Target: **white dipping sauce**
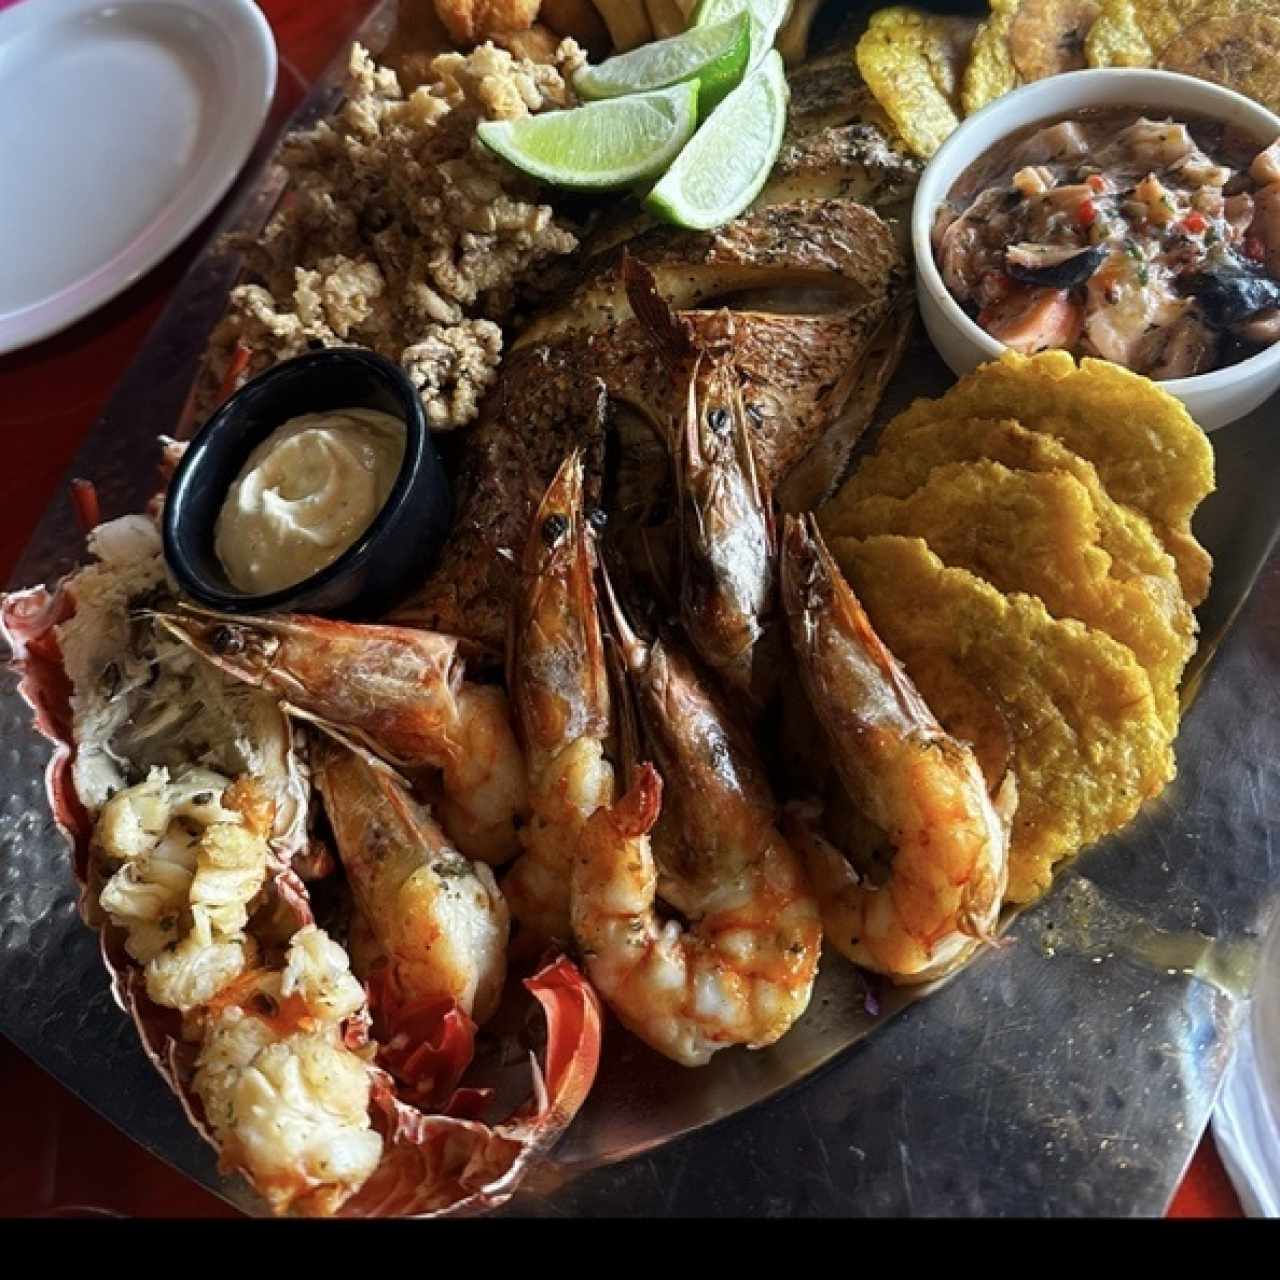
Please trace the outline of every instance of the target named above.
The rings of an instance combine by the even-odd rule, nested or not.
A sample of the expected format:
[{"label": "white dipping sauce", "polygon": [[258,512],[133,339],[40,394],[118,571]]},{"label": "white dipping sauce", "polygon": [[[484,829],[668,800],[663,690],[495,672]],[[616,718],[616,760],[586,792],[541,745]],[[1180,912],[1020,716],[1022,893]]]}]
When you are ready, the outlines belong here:
[{"label": "white dipping sauce", "polygon": [[363,408],[297,416],[273,432],[249,457],[223,503],[215,528],[215,552],[235,589],[256,595],[292,586],[323,569],[354,544],[370,526],[385,503],[401,467],[406,445],[405,423],[388,414]]}]

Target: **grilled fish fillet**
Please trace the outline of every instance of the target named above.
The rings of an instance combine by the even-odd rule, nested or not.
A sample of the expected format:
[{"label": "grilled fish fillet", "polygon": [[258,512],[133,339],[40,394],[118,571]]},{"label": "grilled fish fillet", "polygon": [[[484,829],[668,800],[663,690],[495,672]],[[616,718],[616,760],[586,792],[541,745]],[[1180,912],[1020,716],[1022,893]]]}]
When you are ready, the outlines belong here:
[{"label": "grilled fish fillet", "polygon": [[[459,518],[440,564],[423,588],[397,612],[396,620],[459,634],[496,654],[502,650],[517,570],[513,550],[523,544],[536,499],[572,447],[592,446],[587,465],[595,505],[602,501],[611,519],[660,525],[672,483],[665,441],[685,402],[648,330],[633,314],[622,278],[623,248],[618,248],[557,307],[536,318],[514,343],[470,437],[459,488]],[[871,210],[848,199],[799,201],[755,210],[716,233],[703,235],[660,229],[639,237],[624,249],[652,271],[658,290],[686,322],[697,345],[729,344],[753,425],[756,462],[766,487],[775,489],[852,405],[861,416],[847,448],[874,408],[902,328],[905,265],[887,225]],[[805,497],[819,489],[811,475],[803,485]],[[611,466],[604,468],[607,431]]]},{"label": "grilled fish fillet", "polygon": [[755,289],[815,289],[838,305],[843,298],[857,304],[886,296],[902,258],[885,224],[874,211],[850,199],[819,199],[754,209],[717,232],[693,233],[658,226],[588,261],[589,273],[556,308],[543,312],[519,335],[513,350],[557,340],[570,331],[600,332],[632,316],[621,272],[624,253],[652,272],[658,290],[675,311],[712,306]]},{"label": "grilled fish fillet", "polygon": [[522,376],[513,381],[503,378],[486,400],[480,422],[471,430],[455,496],[457,514],[451,535],[429,580],[391,615],[390,622],[442,631],[465,639],[468,658],[492,664],[503,661],[509,612],[518,578],[519,552],[527,540],[530,525],[548,482],[572,447],[584,452],[585,503],[589,511],[600,509],[606,426],[611,411],[604,383],[586,367],[543,349],[529,352],[519,364]]},{"label": "grilled fish fillet", "polygon": [[769,186],[757,206],[806,199],[840,197],[873,206],[881,216],[905,228],[909,209],[921,169],[920,163],[894,149],[883,132],[873,124],[851,123],[784,140]]},{"label": "grilled fish fillet", "polygon": [[788,140],[827,129],[862,122],[878,127],[887,138],[893,136],[894,129],[887,115],[856,71],[853,44],[812,59],[788,73],[790,96],[788,123]]},{"label": "grilled fish fillet", "polygon": [[[905,249],[907,213],[923,164],[900,144],[890,120],[856,72],[852,43],[846,50],[816,59],[789,71],[790,101],[787,133],[770,178],[752,206],[756,210],[801,199],[844,198],[872,206],[898,231],[899,247]],[[604,254],[658,226],[652,217],[624,203],[585,237],[582,251],[568,259],[557,259],[544,276],[539,297],[559,296],[566,284],[594,273]]]},{"label": "grilled fish fillet", "polygon": [[785,510],[813,508],[832,490],[901,358],[913,316],[905,268],[905,215],[922,166],[894,143],[892,126],[856,72],[851,43],[841,49],[791,70],[789,128],[771,178],[750,211],[717,233],[695,234],[657,225],[646,215],[623,211],[599,224],[578,253],[543,272],[531,300],[542,308],[510,346],[498,380],[469,436],[458,486],[458,522],[436,571],[398,612],[396,620],[450,631],[497,657],[502,652],[516,572],[514,550],[523,545],[536,500],[568,451],[585,445],[589,503],[607,511],[611,542],[650,565],[648,584],[661,591],[673,548],[671,465],[666,426],[683,401],[649,335],[633,315],[621,274],[624,252],[648,267],[664,300],[689,324],[696,343],[730,342],[753,422],[757,470]]}]

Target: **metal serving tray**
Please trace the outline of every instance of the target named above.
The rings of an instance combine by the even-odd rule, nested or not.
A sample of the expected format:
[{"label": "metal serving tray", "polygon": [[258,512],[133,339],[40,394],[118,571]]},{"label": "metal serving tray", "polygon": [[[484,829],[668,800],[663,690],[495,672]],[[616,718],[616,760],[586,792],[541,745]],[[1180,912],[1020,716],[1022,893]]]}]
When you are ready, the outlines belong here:
[{"label": "metal serving tray", "polygon": [[[1275,403],[1213,436],[1220,486],[1199,514],[1196,531],[1218,561],[1212,594],[1200,611],[1202,649],[1189,675],[1177,781],[1121,834],[1092,849],[1061,875],[1047,899],[1012,922],[1006,942],[933,991],[893,994],[873,1018],[855,972],[828,953],[810,1012],[774,1049],[725,1052],[699,1072],[663,1061],[611,1025],[597,1088],[561,1145],[502,1213],[509,1215],[1146,1215],[1162,1213],[1210,1116],[1268,921],[1280,894],[1280,592],[1280,405]],[[67,851],[47,811],[42,774],[49,752],[6,673],[0,704],[0,1029],[44,1068],[143,1146],[251,1214],[263,1211],[241,1182],[219,1178],[214,1159],[142,1052],[132,1023],[113,1003],[94,934],[80,922]],[[71,473],[95,480],[106,517],[140,509],[152,492],[155,438],[180,420],[196,368],[239,263],[212,244],[191,268],[76,459]],[[62,498],[42,518],[11,585],[51,581],[78,561],[82,541]],[[228,207],[221,229],[257,232],[281,192],[264,147]],[[882,419],[913,395],[940,392],[950,377],[921,338],[885,404]],[[335,104],[339,66],[309,96],[293,123],[312,120]],[[382,0],[359,34],[375,50],[391,35],[395,0]]]}]

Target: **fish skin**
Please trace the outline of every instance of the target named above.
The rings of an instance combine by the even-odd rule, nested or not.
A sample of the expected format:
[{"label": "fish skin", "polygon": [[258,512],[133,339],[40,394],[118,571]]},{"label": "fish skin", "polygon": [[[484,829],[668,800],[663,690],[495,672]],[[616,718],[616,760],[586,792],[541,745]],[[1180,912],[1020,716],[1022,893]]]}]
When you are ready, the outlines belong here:
[{"label": "fish skin", "polygon": [[851,52],[842,50],[792,70],[789,127],[771,179],[751,209],[717,232],[692,233],[628,213],[603,220],[575,257],[556,263],[537,284],[543,306],[516,337],[467,443],[458,485],[455,529],[431,578],[395,612],[394,621],[444,630],[468,639],[473,653],[500,658],[518,575],[513,549],[523,545],[537,499],[570,449],[584,446],[588,503],[609,508],[610,537],[639,581],[667,596],[673,589],[672,483],[667,441],[686,394],[630,305],[621,267],[627,255],[646,267],[698,347],[721,343],[728,331],[754,430],[752,444],[762,485],[789,511],[812,505],[833,488],[901,357],[911,322],[909,277],[902,227],[921,165],[895,147],[887,118],[857,75]]},{"label": "fish skin", "polygon": [[839,198],[854,200],[874,208],[893,228],[899,248],[906,249],[910,207],[923,165],[913,157],[906,156],[892,147],[882,130],[870,123],[853,123],[785,139],[769,185],[757,206],[807,199]]},{"label": "fish skin", "polygon": [[[805,198],[846,198],[867,204],[901,227],[898,246],[905,250],[907,214],[924,163],[894,141],[896,134],[888,117],[857,74],[851,45],[848,51],[812,61],[789,72],[791,94],[787,132],[770,177],[751,207],[751,212]],[[662,226],[649,214],[624,203],[607,213],[583,239],[582,247],[576,255],[554,261],[540,276],[534,301],[561,297],[581,279],[595,274],[610,252]]]},{"label": "fish skin", "polygon": [[441,631],[465,639],[467,656],[480,664],[500,665],[504,657],[510,608],[519,578],[519,559],[535,512],[547,485],[568,452],[574,447],[584,450],[585,504],[589,511],[600,506],[606,424],[611,413],[604,383],[571,352],[540,348],[506,361],[506,375],[487,397],[480,422],[472,428],[456,489],[456,520],[448,542],[428,580],[393,611],[387,622]]},{"label": "fish skin", "polygon": [[851,392],[818,441],[791,466],[776,486],[774,497],[780,510],[797,515],[815,509],[832,494],[845,475],[855,446],[872,420],[889,383],[900,364],[915,327],[914,294],[905,290],[892,310],[870,338]]},{"label": "fish skin", "polygon": [[845,291],[852,299],[866,301],[884,297],[903,273],[903,260],[891,231],[874,210],[849,199],[819,199],[754,209],[715,232],[697,233],[659,226],[590,260],[591,270],[556,306],[536,316],[517,338],[512,351],[552,341],[571,330],[601,331],[633,316],[622,273],[623,255],[628,255],[652,272],[658,290],[672,309],[682,311],[707,305],[733,293],[777,284]]}]

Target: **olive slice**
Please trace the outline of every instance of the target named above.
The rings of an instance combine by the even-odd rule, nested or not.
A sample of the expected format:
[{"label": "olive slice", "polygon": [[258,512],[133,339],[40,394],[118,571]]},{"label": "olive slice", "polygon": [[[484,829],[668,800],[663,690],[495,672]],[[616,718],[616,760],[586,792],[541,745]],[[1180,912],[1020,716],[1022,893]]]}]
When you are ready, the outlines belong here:
[{"label": "olive slice", "polygon": [[1034,256],[1022,246],[1015,246],[1006,251],[1006,271],[1009,276],[1020,283],[1060,289],[1070,288],[1085,282],[1094,274],[1111,251],[1105,242],[1070,253],[1066,256],[1053,255],[1053,259],[1036,266],[1029,265]]},{"label": "olive slice", "polygon": [[1183,282],[1183,289],[1196,298],[1207,321],[1217,327],[1231,327],[1264,310],[1280,306],[1280,283],[1265,276],[1234,267],[1191,274]]}]

